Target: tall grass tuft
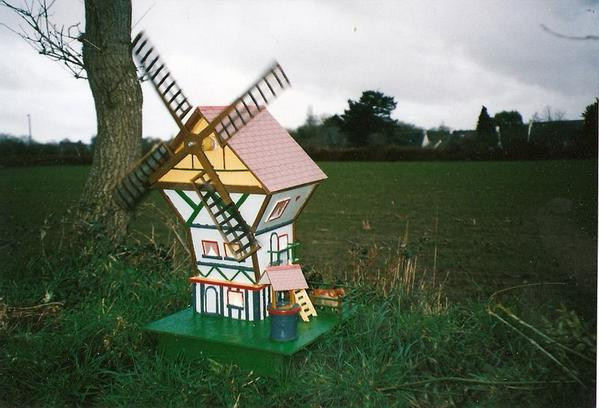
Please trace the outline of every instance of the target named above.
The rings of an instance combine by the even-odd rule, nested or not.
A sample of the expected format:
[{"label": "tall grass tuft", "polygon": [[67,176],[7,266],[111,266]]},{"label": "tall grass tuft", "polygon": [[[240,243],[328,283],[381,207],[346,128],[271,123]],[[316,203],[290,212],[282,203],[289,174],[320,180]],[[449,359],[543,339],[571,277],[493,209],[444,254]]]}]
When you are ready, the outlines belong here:
[{"label": "tall grass tuft", "polygon": [[[351,288],[352,313],[333,331],[298,355],[285,376],[268,378],[208,359],[189,362],[179,359],[166,359],[157,351],[153,339],[143,332],[144,324],[186,307],[189,303],[188,270],[181,264],[187,255],[174,234],[166,245],[156,242],[151,233],[114,253],[107,252],[100,239],[77,249],[64,244],[60,253],[45,246],[45,252],[25,265],[21,274],[0,282],[0,406],[63,406],[67,405],[134,406],[361,406],[442,407],[465,406],[591,406],[593,398],[595,354],[592,330],[571,311],[554,302],[525,314],[530,305],[510,296],[494,300],[491,310],[513,326],[506,325],[489,312],[489,302],[472,300],[459,303],[448,303],[442,286],[419,263],[406,244],[398,244],[396,252],[379,267],[377,246],[354,251],[353,265],[343,285]],[[525,327],[506,311],[538,331]],[[522,331],[526,336],[518,335],[512,328]],[[531,343],[531,337],[543,350]]]},{"label": "tall grass tuft", "polygon": [[427,269],[420,267],[417,254],[409,248],[409,224],[406,224],[406,229],[403,237],[399,239],[393,252],[386,255],[382,263],[380,249],[375,243],[369,247],[356,248],[350,252],[351,266],[344,276],[348,285],[370,291],[387,298],[395,299],[409,310],[417,309],[430,314],[442,313],[448,306],[448,300],[444,290],[445,281],[437,282],[435,275],[435,271],[429,276]]}]

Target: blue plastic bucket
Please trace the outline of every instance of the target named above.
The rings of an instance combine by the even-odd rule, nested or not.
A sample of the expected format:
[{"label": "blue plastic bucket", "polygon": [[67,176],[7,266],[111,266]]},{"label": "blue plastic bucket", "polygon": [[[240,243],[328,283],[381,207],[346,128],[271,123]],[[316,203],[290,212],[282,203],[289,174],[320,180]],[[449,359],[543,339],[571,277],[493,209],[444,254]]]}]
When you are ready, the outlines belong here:
[{"label": "blue plastic bucket", "polygon": [[270,339],[276,341],[291,341],[297,339],[297,329],[298,315],[301,308],[297,303],[291,307],[280,309],[274,309],[270,305],[268,309],[270,316],[271,327],[270,334]]}]

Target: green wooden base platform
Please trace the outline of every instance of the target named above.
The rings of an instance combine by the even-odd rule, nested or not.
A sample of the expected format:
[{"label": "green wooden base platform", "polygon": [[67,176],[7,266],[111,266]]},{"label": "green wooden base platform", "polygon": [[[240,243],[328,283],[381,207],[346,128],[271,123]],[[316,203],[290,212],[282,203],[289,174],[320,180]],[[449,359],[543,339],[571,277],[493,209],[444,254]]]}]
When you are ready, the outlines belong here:
[{"label": "green wooden base platform", "polygon": [[316,317],[311,317],[310,322],[298,321],[298,339],[286,342],[276,342],[269,339],[270,329],[270,319],[255,322],[200,315],[188,308],[147,325],[145,329],[157,336],[159,349],[167,356],[183,356],[190,359],[206,357],[225,363],[232,363],[262,375],[275,376],[284,372],[294,354],[303,349],[340,322],[340,315],[323,311]]}]

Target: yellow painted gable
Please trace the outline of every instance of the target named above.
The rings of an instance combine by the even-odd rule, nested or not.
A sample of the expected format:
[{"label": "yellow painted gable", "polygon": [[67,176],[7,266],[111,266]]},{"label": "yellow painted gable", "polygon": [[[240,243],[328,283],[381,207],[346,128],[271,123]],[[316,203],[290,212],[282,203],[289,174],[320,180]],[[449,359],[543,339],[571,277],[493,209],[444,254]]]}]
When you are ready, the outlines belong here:
[{"label": "yellow painted gable", "polygon": [[[221,147],[211,135],[205,143],[213,146],[212,150],[204,149],[206,156],[212,165],[225,186],[254,187],[264,188],[258,180],[249,170],[234,152],[227,146]],[[202,167],[196,156],[190,154],[186,156],[172,169],[159,179],[159,182],[170,183],[179,183],[186,184],[199,173]],[[209,123],[202,117],[193,127],[192,132],[196,134],[206,127]]]}]

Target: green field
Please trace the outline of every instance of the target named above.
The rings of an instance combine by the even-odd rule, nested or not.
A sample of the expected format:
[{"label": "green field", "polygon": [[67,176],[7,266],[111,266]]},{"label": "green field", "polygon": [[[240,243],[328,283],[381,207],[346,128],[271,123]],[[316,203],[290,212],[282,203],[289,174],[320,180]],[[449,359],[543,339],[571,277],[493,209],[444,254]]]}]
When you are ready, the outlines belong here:
[{"label": "green field", "polygon": [[[566,281],[578,287],[596,273],[597,185],[596,161],[544,161],[536,162],[337,163],[324,163],[323,168],[329,177],[308,207],[299,224],[298,233],[305,246],[305,260],[319,268],[327,266],[340,273],[352,247],[380,246],[382,256],[396,247],[409,222],[409,248],[419,255],[419,260],[432,272],[434,261],[434,248],[437,248],[436,275],[443,278],[449,274],[448,282],[452,292],[464,295],[472,294],[478,288],[495,289],[525,282],[552,281]],[[363,229],[363,220],[368,220],[371,229]],[[571,261],[572,253],[576,253],[577,260]]]},{"label": "green field", "polygon": [[[496,162],[320,163],[329,178],[320,186],[299,220],[297,230],[304,265],[327,278],[345,277],[356,261],[370,255],[369,267],[374,277],[383,260],[393,255],[407,235],[407,250],[418,256],[419,265],[432,277],[445,280],[452,296],[463,297],[521,283],[555,281],[566,282],[571,291],[581,293],[592,303],[594,285],[592,280],[596,269],[595,249],[597,234],[597,170],[595,161]],[[35,167],[0,169],[1,214],[0,221],[2,262],[17,269],[23,264],[20,259],[41,250],[40,231],[47,229],[46,243],[56,242],[61,232],[52,228],[68,207],[75,204],[86,175],[86,167]],[[164,222],[148,207],[134,223],[133,230],[150,236],[153,227],[158,240],[165,237]],[[168,213],[168,208],[156,192],[147,200]]]},{"label": "green field", "polygon": [[[157,192],[152,194],[133,224],[131,237],[116,253],[100,237],[69,248],[69,210],[76,203],[88,169],[83,167],[0,168],[0,406],[333,406],[451,407],[456,406],[593,406],[595,381],[595,302],[597,209],[597,174],[595,161],[545,161],[541,162],[321,163],[329,179],[320,186],[300,219],[297,231],[303,245],[301,255],[310,279],[341,280],[353,287],[351,317],[293,361],[286,376],[270,379],[205,358],[191,362],[165,358],[155,351],[155,340],[142,331],[146,324],[188,306],[190,266],[180,245],[173,245],[172,218]],[[414,286],[410,286],[408,269],[395,270],[396,260],[418,259]],[[530,285],[487,298],[491,291],[525,283]],[[447,280],[445,290],[430,283]]]}]

